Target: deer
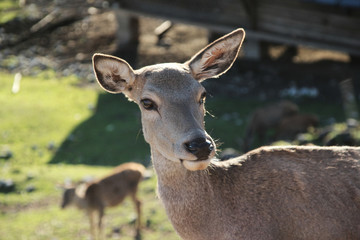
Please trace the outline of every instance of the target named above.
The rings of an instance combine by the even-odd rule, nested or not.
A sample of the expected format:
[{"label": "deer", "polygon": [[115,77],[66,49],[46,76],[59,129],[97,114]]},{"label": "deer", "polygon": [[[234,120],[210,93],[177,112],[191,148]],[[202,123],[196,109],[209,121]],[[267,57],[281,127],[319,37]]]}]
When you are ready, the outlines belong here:
[{"label": "deer", "polygon": [[251,115],[249,123],[246,130],[244,141],[244,151],[249,151],[254,140],[256,136],[260,143],[264,143],[266,138],[266,134],[269,129],[277,128],[284,118],[294,116],[298,114],[299,110],[298,106],[294,103],[287,100],[283,100],[278,102],[269,104],[263,107],[257,108]]},{"label": "deer", "polygon": [[114,207],[120,204],[129,195],[134,204],[137,213],[136,228],[136,236],[139,236],[141,227],[141,202],[137,196],[138,184],[142,179],[145,171],[145,167],[139,163],[129,162],[130,163],[125,163],[118,166],[108,175],[100,179],[88,183],[84,183],[74,187],[66,187],[63,194],[61,208],[64,209],[71,205],[75,206],[79,209],[85,210],[89,218],[91,235],[92,239],[103,239],[103,221],[104,211],[106,207]]},{"label": "deer", "polygon": [[227,161],[217,161],[215,157],[217,148],[214,141],[206,131],[204,119],[206,91],[201,82],[210,78],[216,78],[225,73],[233,64],[237,57],[245,36],[245,30],[239,28],[209,44],[184,63],[159,63],[134,70],[124,59],[105,54],[95,53],[92,58],[94,73],[99,84],[107,92],[115,94],[122,93],[131,101],[135,102],[140,107],[142,130],[145,140],[149,143],[153,167],[157,176],[157,194],[174,229],[183,240],[204,240],[265,239],[269,240],[292,239],[360,239],[360,147],[332,147],[298,146],[277,147],[264,146]]},{"label": "deer", "polygon": [[275,135],[275,139],[278,140],[282,139],[283,140],[294,140],[298,134],[307,132],[309,128],[314,127],[312,128],[317,127],[319,123],[319,119],[316,115],[312,114],[299,114],[295,115],[283,118],[279,124],[276,129]]}]

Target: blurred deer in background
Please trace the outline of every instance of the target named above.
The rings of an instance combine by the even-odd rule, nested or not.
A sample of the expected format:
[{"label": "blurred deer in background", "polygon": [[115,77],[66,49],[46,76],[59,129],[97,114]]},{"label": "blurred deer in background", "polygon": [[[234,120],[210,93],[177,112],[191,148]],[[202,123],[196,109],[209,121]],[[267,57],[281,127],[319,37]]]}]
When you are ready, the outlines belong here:
[{"label": "blurred deer in background", "polygon": [[317,116],[312,114],[299,114],[295,115],[283,118],[279,124],[276,129],[275,138],[277,140],[294,140],[298,134],[307,132],[310,127],[317,127],[319,123],[319,120]]},{"label": "blurred deer in background", "polygon": [[274,128],[274,129],[279,125],[283,118],[293,116],[299,113],[299,109],[296,104],[286,100],[284,100],[279,102],[267,105],[263,107],[257,109],[251,114],[250,120],[246,129],[244,140],[244,150],[245,152],[251,149],[251,145],[256,137],[261,144],[265,144],[266,138],[266,134],[269,129]]},{"label": "blurred deer in background", "polygon": [[140,234],[141,220],[141,203],[137,196],[138,185],[142,178],[145,170],[143,165],[136,163],[125,163],[115,168],[111,174],[98,180],[88,183],[82,184],[76,187],[66,188],[64,192],[61,207],[64,208],[71,205],[75,205],[77,208],[85,210],[89,217],[91,234],[94,239],[102,238],[102,223],[105,207],[113,207],[118,205],[123,201],[126,196],[130,196],[135,206],[137,215],[136,231],[138,236]]},{"label": "blurred deer in background", "polygon": [[360,148],[346,147],[263,147],[236,158],[221,162],[213,159],[216,149],[214,141],[205,130],[204,117],[206,112],[204,107],[206,92],[200,82],[206,79],[220,76],[230,68],[237,57],[245,35],[244,29],[237,29],[205,47],[185,63],[169,63],[152,65],[135,70],[125,61],[117,57],[96,53],[93,58],[94,69],[98,81],[105,90],[112,93],[122,93],[140,106],[143,132],[145,140],[150,144],[153,165],[158,177],[158,194],[164,205],[168,216],[178,234],[185,240],[205,240],[264,239],[268,240],[295,239],[301,240],[360,239]]}]

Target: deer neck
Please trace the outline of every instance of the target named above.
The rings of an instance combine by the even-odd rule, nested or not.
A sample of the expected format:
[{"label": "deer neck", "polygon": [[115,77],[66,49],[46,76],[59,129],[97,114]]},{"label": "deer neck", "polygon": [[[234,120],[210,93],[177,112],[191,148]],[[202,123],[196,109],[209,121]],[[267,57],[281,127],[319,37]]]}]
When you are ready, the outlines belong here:
[{"label": "deer neck", "polygon": [[[182,238],[187,239],[204,239],[199,237],[204,232],[201,231],[209,232],[207,219],[214,219],[216,213],[207,210],[209,209],[213,209],[215,205],[214,200],[214,190],[212,186],[209,172],[205,170],[201,171],[190,171],[180,164],[167,159],[155,150],[152,150],[152,159],[154,168],[158,178],[158,194],[165,208],[167,214],[175,229]],[[183,231],[183,229],[193,229],[188,233]],[[196,233],[195,235],[190,234]]]},{"label": "deer neck", "polygon": [[75,192],[74,200],[74,204],[75,204],[77,208],[82,209],[88,208],[87,207],[87,202],[85,197],[85,193],[86,189],[85,185],[79,185]]},{"label": "deer neck", "polygon": [[159,184],[164,185],[172,186],[176,187],[178,185],[178,181],[183,181],[186,177],[186,169],[183,168],[180,163],[177,163],[167,159],[155,149],[151,148],[151,154],[154,168],[157,175]]},{"label": "deer neck", "polygon": [[188,171],[181,163],[177,163],[167,159],[155,150],[151,149],[153,165],[158,178],[158,190],[159,196],[167,206],[167,202],[177,204],[202,204],[198,197],[202,195],[201,199],[208,199],[212,197],[213,193],[213,188],[211,185],[211,176],[207,170],[197,171]]}]

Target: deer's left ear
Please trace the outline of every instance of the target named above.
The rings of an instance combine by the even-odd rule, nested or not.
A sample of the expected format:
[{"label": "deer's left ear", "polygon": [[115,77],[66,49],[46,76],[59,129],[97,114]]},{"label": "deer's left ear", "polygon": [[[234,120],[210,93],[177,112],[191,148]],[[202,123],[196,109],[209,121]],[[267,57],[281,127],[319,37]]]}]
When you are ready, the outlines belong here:
[{"label": "deer's left ear", "polygon": [[232,65],[236,59],[245,36],[245,31],[241,28],[240,28],[224,36],[213,42],[192,57],[186,64],[188,64],[190,68],[192,74],[195,79],[201,82],[202,81],[209,78],[219,77],[219,76],[227,71]]}]

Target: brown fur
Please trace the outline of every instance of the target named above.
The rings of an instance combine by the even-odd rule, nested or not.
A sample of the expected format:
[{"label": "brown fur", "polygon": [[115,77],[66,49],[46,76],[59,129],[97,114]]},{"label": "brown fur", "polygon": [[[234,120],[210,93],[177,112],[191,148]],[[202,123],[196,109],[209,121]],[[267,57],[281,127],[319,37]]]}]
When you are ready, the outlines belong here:
[{"label": "brown fur", "polygon": [[[120,165],[114,169],[112,173],[98,180],[88,183],[84,186],[80,186],[76,188],[69,188],[64,191],[62,206],[64,208],[70,205],[74,205],[81,209],[85,209],[89,217],[91,233],[94,238],[98,237],[102,237],[102,221],[104,213],[104,209],[107,207],[113,207],[118,205],[123,201],[126,196],[130,196],[135,206],[137,214],[137,226],[136,224],[137,234],[140,230],[141,220],[141,203],[137,196],[137,192],[138,184],[142,178],[145,169],[141,164],[135,163],[126,163]],[[83,194],[79,193],[81,191],[80,187],[84,187]],[[97,217],[97,224],[95,224],[96,219]]]},{"label": "brown fur", "polygon": [[[223,240],[246,239],[286,240],[331,239],[360,239],[360,148],[348,147],[266,147],[257,149],[232,160],[219,162],[212,159],[216,151],[213,140],[205,130],[204,123],[203,87],[198,83],[208,78],[221,75],[233,64],[245,35],[243,29],[238,29],[209,45],[184,64],[177,63],[159,64],[132,71],[124,61],[108,55],[95,54],[93,58],[95,73],[102,87],[109,92],[122,92],[140,106],[144,138],[150,145],[153,164],[158,177],[158,194],[164,205],[168,216],[176,231],[185,240],[205,240],[212,239]],[[134,90],[129,92],[121,85],[115,85],[111,78],[104,81],[102,75],[109,73],[121,76]],[[201,148],[194,144],[191,149],[187,146],[195,139],[202,139],[201,149],[208,150],[208,159],[199,158],[196,153]],[[152,106],[144,105],[144,100]]]},{"label": "brown fur", "polygon": [[276,139],[289,140],[293,140],[299,133],[303,133],[308,131],[309,127],[315,127],[318,125],[319,121],[317,117],[317,116],[310,114],[297,114],[299,115],[290,116],[283,119],[281,121],[276,131]]},{"label": "brown fur", "polygon": [[336,148],[306,147],[264,147],[252,151],[238,158],[222,162],[212,162],[207,171],[193,172],[180,171],[171,182],[171,186],[165,186],[159,190],[169,217],[182,238],[198,240],[205,239],[272,239],[276,240],[301,239],[359,239],[360,233],[360,165],[358,159],[360,159],[360,149],[343,147]]},{"label": "brown fur", "polygon": [[286,100],[285,100],[272,104],[267,105],[267,106],[256,109],[252,114],[248,125],[246,131],[244,142],[244,151],[248,151],[251,147],[254,140],[257,137],[259,141],[263,144],[265,143],[265,138],[266,134],[269,129],[276,129],[281,122],[284,118],[296,115],[299,111],[298,107],[296,104]]}]

